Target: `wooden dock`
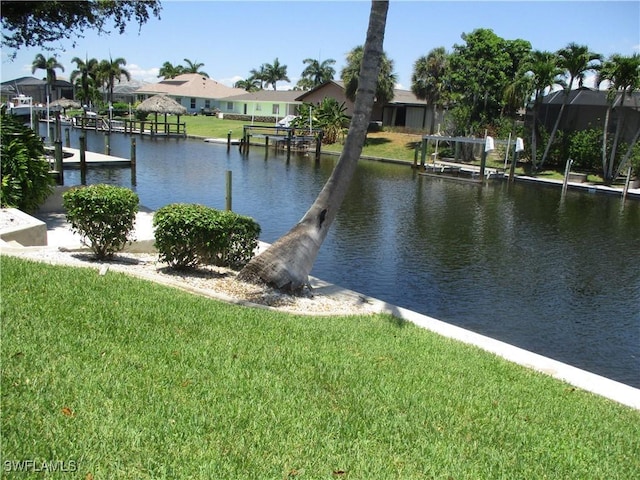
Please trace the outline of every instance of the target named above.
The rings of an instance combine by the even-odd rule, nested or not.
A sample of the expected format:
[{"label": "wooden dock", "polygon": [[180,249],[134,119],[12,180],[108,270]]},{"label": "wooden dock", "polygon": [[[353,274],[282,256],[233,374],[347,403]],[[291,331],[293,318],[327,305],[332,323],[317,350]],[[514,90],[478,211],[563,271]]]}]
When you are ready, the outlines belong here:
[{"label": "wooden dock", "polygon": [[[131,164],[131,160],[124,158],[87,151],[85,153],[85,161],[88,166],[116,166],[129,167]],[[80,150],[75,148],[63,147],[63,165],[66,167],[80,167]],[[53,163],[55,162],[54,155],[54,147],[45,147],[48,159]]]}]

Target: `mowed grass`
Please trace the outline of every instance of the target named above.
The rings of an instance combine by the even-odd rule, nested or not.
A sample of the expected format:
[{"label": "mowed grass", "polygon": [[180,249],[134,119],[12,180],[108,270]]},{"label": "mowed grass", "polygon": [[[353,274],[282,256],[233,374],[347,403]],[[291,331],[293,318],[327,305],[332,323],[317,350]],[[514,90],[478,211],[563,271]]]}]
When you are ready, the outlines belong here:
[{"label": "mowed grass", "polygon": [[[96,270],[54,266],[4,256],[0,257],[2,305],[2,461],[77,461],[77,471],[52,475],[64,478],[121,479],[424,479],[636,479],[640,468],[640,413],[454,341],[448,340],[389,316],[305,317],[230,305],[113,272],[100,276]],[[20,478],[42,478],[42,473],[15,475]]]}]

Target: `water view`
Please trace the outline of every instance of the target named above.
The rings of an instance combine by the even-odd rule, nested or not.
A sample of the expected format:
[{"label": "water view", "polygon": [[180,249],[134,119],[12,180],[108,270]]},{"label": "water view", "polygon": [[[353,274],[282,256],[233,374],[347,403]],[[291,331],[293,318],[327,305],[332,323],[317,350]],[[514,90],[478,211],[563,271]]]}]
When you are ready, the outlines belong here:
[{"label": "water view", "polygon": [[[624,203],[619,197],[571,191],[562,199],[560,189],[526,184],[498,182],[483,186],[420,176],[407,166],[361,161],[348,197],[323,246],[312,274],[325,280],[640,388],[640,202],[630,198]],[[338,158],[326,155],[317,163],[312,156],[293,155],[288,162],[285,154],[254,147],[248,156],[242,156],[236,148],[187,139],[137,138],[137,192],[143,205],[154,210],[171,202],[196,202],[222,209],[225,205],[225,171],[233,171],[233,210],[253,217],[262,225],[262,240],[271,243],[297,222],[315,198]],[[107,183],[131,186],[130,168],[89,168],[87,183]],[[113,155],[129,158],[130,137],[115,133],[111,139]],[[104,135],[86,131],[88,150],[104,152]],[[79,170],[66,170],[65,184],[80,184]],[[71,131],[71,146],[77,147],[79,131]]]}]

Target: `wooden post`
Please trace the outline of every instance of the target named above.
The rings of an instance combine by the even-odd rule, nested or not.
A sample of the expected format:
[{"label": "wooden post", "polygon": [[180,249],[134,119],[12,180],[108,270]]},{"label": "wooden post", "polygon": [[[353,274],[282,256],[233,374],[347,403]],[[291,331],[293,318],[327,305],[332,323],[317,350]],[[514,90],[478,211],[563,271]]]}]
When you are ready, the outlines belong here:
[{"label": "wooden post", "polygon": [[108,131],[106,132],[105,133],[105,155],[109,155],[111,154],[110,141],[110,135]]},{"label": "wooden post", "polygon": [[66,148],[70,148],[70,130],[69,128],[65,128],[65,144]]},{"label": "wooden post", "polygon": [[486,162],[487,156],[487,152],[485,147],[483,144],[483,147],[481,157],[480,172],[479,174],[481,182],[483,179],[484,181],[485,173]]},{"label": "wooden post", "polygon": [[320,161],[321,152],[321,148],[323,135],[322,131],[317,134],[316,139],[316,155],[315,157],[316,161]]},{"label": "wooden post", "polygon": [[231,136],[232,132],[233,131],[229,130],[227,136],[227,151],[231,150],[230,149],[231,143]]},{"label": "wooden post", "polygon": [[427,148],[428,142],[423,138],[421,142],[421,167],[425,167],[426,156],[427,152]]},{"label": "wooden post", "polygon": [[414,155],[413,166],[414,169],[417,169],[417,165],[420,147],[420,144],[416,144],[414,151]]},{"label": "wooden post", "polygon": [[287,136],[287,160],[291,159],[290,158],[291,150],[292,132],[290,129]]},{"label": "wooden post", "polygon": [[59,139],[54,142],[55,152],[55,161],[56,169],[58,172],[58,185],[64,185],[63,161],[62,143]]},{"label": "wooden post", "polygon": [[131,182],[132,186],[137,186],[137,176],[136,143],[136,139],[132,135],[131,142],[130,152],[131,178]]},{"label": "wooden post", "polygon": [[226,210],[231,212],[232,208],[232,171],[227,170],[229,171],[226,171]]},{"label": "wooden post", "polygon": [[80,151],[80,162],[81,184],[86,186],[86,139],[84,134],[79,137]]},{"label": "wooden post", "polygon": [[509,181],[513,181],[514,179],[515,174],[515,170],[519,155],[519,151],[514,151],[514,156],[512,162],[510,166],[509,175]]}]

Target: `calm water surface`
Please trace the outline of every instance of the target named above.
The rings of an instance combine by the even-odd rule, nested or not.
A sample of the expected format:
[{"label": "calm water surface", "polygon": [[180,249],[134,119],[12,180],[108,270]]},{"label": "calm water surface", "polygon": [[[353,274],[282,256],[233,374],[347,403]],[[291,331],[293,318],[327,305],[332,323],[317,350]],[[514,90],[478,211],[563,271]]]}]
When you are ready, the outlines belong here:
[{"label": "calm water surface", "polygon": [[[499,183],[482,186],[420,176],[405,166],[362,161],[348,196],[322,248],[312,274],[323,279],[640,388],[640,201],[569,191],[563,200],[558,189],[531,185]],[[137,138],[137,192],[143,204],[153,210],[173,202],[196,202],[222,209],[225,205],[225,171],[233,171],[233,210],[254,217],[262,226],[262,240],[272,242],[296,223],[311,204],[338,159],[326,156],[317,164],[312,157],[294,156],[288,162],[285,155],[254,147],[249,156],[242,157],[236,149],[195,140]],[[88,183],[103,182],[130,186],[129,168],[92,169],[88,172]],[[116,133],[112,138],[112,154],[129,158],[130,138]],[[88,132],[88,150],[104,151],[103,135]],[[65,184],[79,184],[78,170],[65,171]],[[72,131],[72,146],[77,147],[78,131]]]}]

